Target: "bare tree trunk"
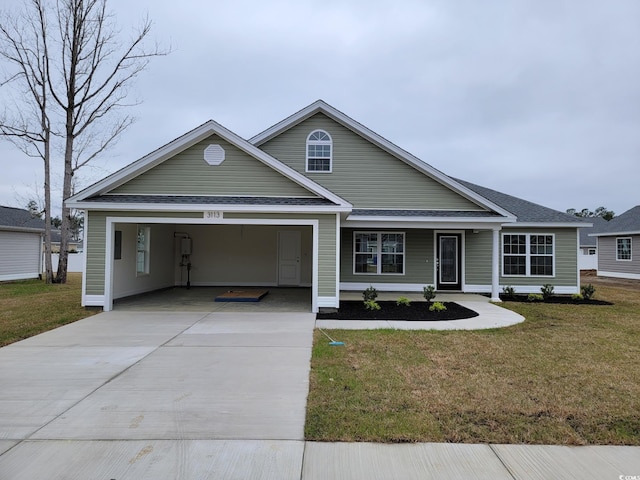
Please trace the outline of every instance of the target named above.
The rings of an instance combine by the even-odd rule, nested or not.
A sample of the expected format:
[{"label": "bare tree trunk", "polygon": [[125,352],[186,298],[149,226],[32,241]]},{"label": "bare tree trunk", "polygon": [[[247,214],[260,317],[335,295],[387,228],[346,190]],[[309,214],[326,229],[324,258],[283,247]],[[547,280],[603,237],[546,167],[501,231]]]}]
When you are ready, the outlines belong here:
[{"label": "bare tree trunk", "polygon": [[[48,129],[45,133],[44,152],[44,180],[45,202],[45,236],[44,240],[45,270],[45,280],[48,285],[54,282],[51,253],[51,190],[50,179],[51,175],[50,170],[50,132]],[[43,113],[43,120],[45,115]]]}]

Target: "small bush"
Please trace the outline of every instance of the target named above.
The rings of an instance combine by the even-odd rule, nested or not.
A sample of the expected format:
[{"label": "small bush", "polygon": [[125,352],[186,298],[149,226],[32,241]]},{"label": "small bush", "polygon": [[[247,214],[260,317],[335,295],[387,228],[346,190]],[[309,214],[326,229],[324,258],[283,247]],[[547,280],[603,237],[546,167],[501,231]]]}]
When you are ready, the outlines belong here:
[{"label": "small bush", "polygon": [[576,300],[577,301],[582,300],[584,299],[583,295],[578,293],[579,294],[574,294],[571,296],[572,300]]},{"label": "small bush", "polygon": [[381,306],[374,300],[368,300],[364,301],[364,303],[365,309],[375,311],[381,310]]},{"label": "small bush", "polygon": [[581,291],[582,297],[586,300],[591,300],[594,294],[595,294],[595,287],[591,284],[587,284],[589,285],[583,286],[581,287]]},{"label": "small bush", "polygon": [[532,293],[527,296],[527,300],[530,302],[539,302],[544,301],[544,296],[541,294]]},{"label": "small bush", "polygon": [[434,302],[430,305],[429,310],[429,311],[434,312],[439,312],[447,310],[447,307],[441,302]]},{"label": "small bush", "polygon": [[510,286],[504,286],[502,290],[503,291],[503,295],[508,298],[512,298],[514,297],[516,292],[514,287]]},{"label": "small bush", "polygon": [[554,291],[554,286],[550,284],[546,284],[541,287],[541,289],[542,295],[544,300],[546,301],[551,299],[553,295]]},{"label": "small bush", "polygon": [[411,302],[408,298],[404,297],[399,297],[397,301],[396,302],[397,306],[410,306]]},{"label": "small bush", "polygon": [[426,301],[430,303],[435,297],[436,296],[435,287],[432,285],[427,286],[423,287],[423,297],[424,297]]},{"label": "small bush", "polygon": [[369,287],[363,291],[363,297],[365,302],[370,301],[375,301],[378,296],[378,293],[376,289],[372,286]]}]

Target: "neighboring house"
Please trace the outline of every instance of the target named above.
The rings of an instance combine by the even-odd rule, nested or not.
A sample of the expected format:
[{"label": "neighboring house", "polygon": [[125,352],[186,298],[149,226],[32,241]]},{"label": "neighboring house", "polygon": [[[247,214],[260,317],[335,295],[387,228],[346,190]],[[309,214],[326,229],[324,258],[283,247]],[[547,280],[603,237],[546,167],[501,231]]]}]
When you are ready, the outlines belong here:
[{"label": "neighboring house", "polygon": [[68,199],[67,206],[85,211],[85,254],[83,305],[112,309],[113,299],[180,284],[189,263],[191,285],[260,286],[310,286],[313,310],[339,307],[340,290],[361,290],[372,285],[382,291],[421,291],[423,286],[433,284],[440,291],[483,292],[497,300],[502,286],[514,286],[518,292],[537,292],[543,284],[553,284],[557,293],[571,294],[579,292],[578,227],[585,225],[582,219],[447,176],[322,101],[317,101],[247,141],[211,120]]},{"label": "neighboring house", "polygon": [[608,225],[608,221],[600,217],[591,217],[587,219],[593,223],[593,227],[588,227],[580,228],[580,239],[579,250],[580,254],[578,259],[580,270],[597,270],[598,266],[597,245],[597,239],[590,234],[601,232]]},{"label": "neighboring house", "polygon": [[18,280],[23,279],[38,278],[42,271],[42,238],[44,233],[45,225],[43,219],[31,216],[29,210],[0,206],[0,281]]},{"label": "neighboring house", "polygon": [[[61,234],[61,230],[51,230],[51,253],[60,253]],[[68,244],[68,253],[76,253],[81,250],[82,242],[69,239]]]},{"label": "neighboring house", "polygon": [[636,279],[640,279],[640,205],[639,205],[614,218],[608,222],[605,228],[598,233],[592,234],[597,240],[598,264],[597,276]]}]

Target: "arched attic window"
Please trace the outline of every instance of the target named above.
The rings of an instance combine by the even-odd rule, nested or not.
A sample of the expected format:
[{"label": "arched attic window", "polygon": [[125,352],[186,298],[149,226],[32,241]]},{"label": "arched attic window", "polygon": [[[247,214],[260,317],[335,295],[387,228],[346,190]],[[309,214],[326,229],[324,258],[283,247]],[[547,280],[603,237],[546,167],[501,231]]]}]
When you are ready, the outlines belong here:
[{"label": "arched attic window", "polygon": [[322,130],[315,130],[307,137],[306,148],[306,172],[314,172],[331,173],[332,169],[332,140],[329,134]]}]

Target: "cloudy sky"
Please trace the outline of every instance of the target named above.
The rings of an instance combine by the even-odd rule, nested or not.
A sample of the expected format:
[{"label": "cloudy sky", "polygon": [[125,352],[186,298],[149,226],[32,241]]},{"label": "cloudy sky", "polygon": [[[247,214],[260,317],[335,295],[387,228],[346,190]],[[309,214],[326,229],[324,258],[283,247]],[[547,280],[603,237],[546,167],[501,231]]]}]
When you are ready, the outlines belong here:
[{"label": "cloudy sky", "polygon": [[[169,56],[155,59],[131,92],[144,101],[131,112],[139,119],[95,166],[80,172],[79,185],[86,186],[212,118],[247,139],[320,98],[445,173],[563,211],[604,206],[619,214],[640,203],[640,2],[633,0],[600,1],[520,0],[398,0],[394,2],[347,0],[196,1],[108,0],[125,38],[146,14],[153,22],[152,38],[173,50]],[[0,205],[24,206],[42,180],[40,161],[26,157],[6,142],[1,142],[0,151],[3,172],[0,176]]]}]

